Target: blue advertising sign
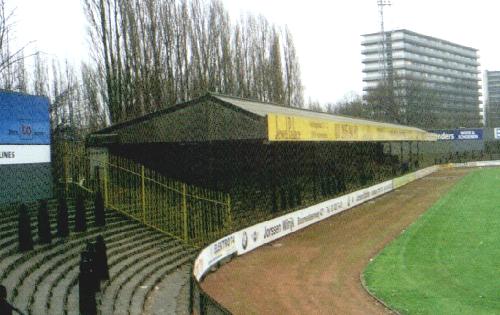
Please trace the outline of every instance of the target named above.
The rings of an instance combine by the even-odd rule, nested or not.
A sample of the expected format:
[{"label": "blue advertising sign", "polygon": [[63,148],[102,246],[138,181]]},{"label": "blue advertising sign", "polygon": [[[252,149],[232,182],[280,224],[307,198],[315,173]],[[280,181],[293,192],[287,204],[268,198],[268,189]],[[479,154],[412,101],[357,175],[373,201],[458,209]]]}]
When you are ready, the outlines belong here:
[{"label": "blue advertising sign", "polygon": [[16,145],[20,144],[39,145],[46,145],[50,144],[50,130],[49,107],[49,101],[46,97],[29,95],[12,92],[0,91],[0,145]]},{"label": "blue advertising sign", "polygon": [[431,130],[430,132],[434,133],[438,135],[438,141],[462,140],[483,140],[483,129],[455,129],[453,130]]},{"label": "blue advertising sign", "polygon": [[50,140],[50,129],[49,100],[45,97],[0,90],[0,179],[0,205],[16,202],[27,202],[42,199],[52,198],[52,174]]}]

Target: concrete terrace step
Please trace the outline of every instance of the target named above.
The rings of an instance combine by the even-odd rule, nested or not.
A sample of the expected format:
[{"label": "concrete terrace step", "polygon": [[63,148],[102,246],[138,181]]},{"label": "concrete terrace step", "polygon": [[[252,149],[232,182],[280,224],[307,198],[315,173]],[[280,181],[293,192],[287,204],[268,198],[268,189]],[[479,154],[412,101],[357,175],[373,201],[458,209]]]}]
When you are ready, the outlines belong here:
[{"label": "concrete terrace step", "polygon": [[[67,301],[67,306],[65,315],[80,315],[78,309],[79,311],[79,295],[78,286],[73,286],[70,291],[69,298]],[[98,298],[99,300],[99,295],[96,296],[96,297],[98,308],[99,311],[99,305]],[[102,315],[104,315],[105,314],[101,312]]]},{"label": "concrete terrace step", "polygon": [[[69,240],[60,240],[49,245],[41,246],[27,253],[21,254],[16,254],[8,257],[2,261],[1,265],[9,264],[3,270],[1,276],[2,281],[10,288],[12,288],[11,298],[15,299],[19,293],[18,289],[23,279],[29,274],[50,260],[59,255],[64,255],[67,248],[79,247],[80,252],[87,241],[93,241],[97,235],[104,234],[106,230],[103,228],[93,228],[87,232],[71,235]],[[123,223],[127,221],[118,221],[108,226],[109,231],[115,231],[116,233],[129,227],[132,223]]]},{"label": "concrete terrace step", "polygon": [[[111,252],[108,256],[108,262],[110,269],[110,282],[106,282],[102,287],[101,291],[104,292],[109,284],[113,282],[116,275],[113,271],[116,269],[116,266],[124,261],[130,261],[131,257],[136,256],[144,252],[149,248],[155,248],[157,243],[165,242],[165,237],[158,233],[153,233],[149,238],[143,239],[138,241],[136,246],[132,246],[125,250],[121,250],[115,253]],[[76,267],[67,273],[75,278],[66,280],[69,284],[63,297],[63,301],[62,305],[71,305],[75,303],[71,301],[79,297],[72,294],[73,290],[73,286],[77,287],[77,282],[78,268]],[[70,312],[71,310],[69,307],[64,310]],[[60,304],[57,300],[56,303]]]},{"label": "concrete terrace step", "polygon": [[75,267],[66,272],[63,277],[51,291],[52,293],[48,302],[48,314],[66,314],[66,304],[67,300],[66,296],[68,295],[67,291],[71,290],[71,288],[77,284],[77,279],[79,272],[79,268]]},{"label": "concrete terrace step", "polygon": [[[19,293],[12,298],[17,301],[16,303],[17,305],[25,307],[31,298],[34,290],[36,290],[39,284],[40,278],[44,277],[52,271],[58,265],[54,265],[49,261],[42,264],[38,264],[29,270],[24,272],[20,278],[15,282],[18,284],[16,292]],[[68,259],[66,256],[59,255],[59,263],[64,264]],[[81,251],[84,247],[84,244],[79,244],[81,245],[76,246],[77,251]],[[78,264],[78,260],[74,263]],[[77,258],[79,253],[76,253]]]},{"label": "concrete terrace step", "polygon": [[[15,206],[15,207],[6,212],[2,212],[0,209],[0,226],[6,224],[10,224],[13,222],[17,223],[19,206]],[[37,218],[38,210],[38,204],[34,204],[36,205],[28,206],[28,213],[30,217],[32,223],[36,222]],[[57,202],[53,201],[48,203],[48,207],[49,213],[50,218],[53,219],[57,217]],[[69,214],[74,213],[75,209],[75,204],[74,200],[67,200],[68,212]],[[93,201],[86,201],[85,205],[86,209],[92,209],[94,205],[93,206]]]},{"label": "concrete terrace step", "polygon": [[[4,237],[17,237],[17,230],[18,226],[17,215],[13,220],[0,226],[1,227],[0,234],[2,241],[4,240]],[[92,226],[95,223],[94,212],[88,208],[86,212],[87,224],[88,226]],[[55,235],[57,228],[57,217],[51,215],[50,219],[51,229],[52,233]],[[34,240],[37,236],[37,219],[32,217],[31,224],[31,229]],[[106,215],[106,219],[111,218],[122,217],[121,214],[111,210],[106,210],[105,215]],[[70,229],[74,228],[74,211],[68,211],[68,225]]]},{"label": "concrete terrace step", "polygon": [[[168,279],[182,279],[183,269],[193,258],[194,250],[184,245],[181,241],[164,235],[111,210],[106,210],[106,227],[98,228],[94,226],[94,215],[91,201],[86,202],[88,231],[81,233],[74,233],[74,201],[68,201],[69,224],[71,232],[70,237],[63,239],[54,237],[52,244],[38,246],[37,221],[38,203],[28,207],[32,225],[32,233],[35,245],[34,250],[24,253],[18,253],[17,226],[18,206],[3,211],[0,220],[0,281],[8,287],[10,298],[16,306],[30,315],[47,314],[78,314],[78,280],[80,253],[88,240],[92,241],[100,234],[104,236],[108,249],[108,261],[110,269],[110,281],[102,283],[102,293],[98,295],[99,304],[102,309],[101,314],[142,314],[146,308],[146,301],[155,301],[157,284],[162,283]],[[168,286],[162,285],[164,297],[171,301],[176,300],[184,280],[178,280]],[[57,201],[49,201],[51,229],[55,235],[56,228]],[[175,312],[175,305],[166,312],[169,314]]]},{"label": "concrete terrace step", "polygon": [[[17,231],[18,227],[17,216],[14,220],[8,224],[1,225],[1,231],[0,235],[1,239],[8,236],[13,234],[17,235]],[[95,223],[93,211],[86,211],[87,225],[91,225]],[[54,235],[57,230],[57,218],[51,216],[50,220],[51,230]],[[31,229],[33,237],[37,236],[38,223],[36,219],[31,221]],[[70,212],[68,214],[69,218],[68,219],[68,226],[70,227],[70,231],[74,226],[74,213]],[[112,212],[108,210],[106,211],[110,214],[106,214],[106,218],[116,217],[120,214],[115,213],[109,213]]]},{"label": "concrete terrace step", "polygon": [[176,309],[176,301],[183,285],[189,280],[190,263],[196,254],[192,253],[176,262],[165,266],[161,266],[154,272],[137,283],[134,291],[132,297],[129,302],[129,314],[134,315],[151,314],[151,307],[147,307],[147,304],[151,304],[159,300],[158,304],[163,304],[163,314]]},{"label": "concrete terrace step", "polygon": [[[2,241],[6,237],[17,236],[18,219],[16,214],[16,216],[4,223],[0,225],[0,234]],[[54,235],[57,228],[57,216],[54,209],[54,213],[50,213],[50,219],[51,229]],[[33,216],[31,216],[31,227],[33,238],[37,237],[37,219],[36,214]],[[87,207],[86,215],[87,219],[87,225],[91,225],[95,222],[93,209]],[[68,209],[68,224],[71,230],[74,226],[74,209]],[[106,219],[113,217],[118,217],[123,215],[111,210],[105,210]]]},{"label": "concrete terrace step", "polygon": [[[6,222],[0,222],[1,231],[0,234],[0,240],[4,237],[9,235],[13,231],[17,233],[18,219],[17,214],[7,219],[3,218]],[[53,209],[49,209],[49,215],[51,227],[52,232],[57,230],[57,210]],[[31,224],[33,235],[37,235],[37,212],[30,214]],[[92,209],[93,205],[86,205],[87,224],[94,222],[94,213]],[[68,222],[70,228],[74,226],[74,221],[75,207],[68,207]],[[119,213],[110,210],[106,210],[106,216],[110,215],[115,216],[121,215]]]},{"label": "concrete terrace step", "polygon": [[[113,301],[118,289],[122,285],[123,279],[129,274],[137,271],[137,264],[151,256],[158,252],[161,241],[155,243],[150,247],[144,250],[133,253],[126,258],[121,260],[114,261],[113,265],[110,269],[110,281],[104,284],[102,292],[102,304],[103,310],[112,305]],[[171,248],[179,248],[175,246],[171,246]]]},{"label": "concrete terrace step", "polygon": [[[37,314],[46,313],[53,293],[54,288],[64,276],[73,268],[79,268],[79,256],[78,256],[61,265],[54,265],[55,268],[48,274],[44,276],[43,281],[38,285],[30,302],[28,309],[35,311],[31,314]],[[120,251],[123,247],[132,246],[136,243],[130,240],[132,239],[122,236],[133,233],[134,238],[141,238],[146,232],[140,230],[144,228],[140,226],[138,227],[134,227],[130,230],[127,230],[117,234],[112,235],[112,237],[108,238],[104,236],[108,245],[108,254],[113,254],[113,252]],[[138,232],[134,234],[134,230],[138,230]]]},{"label": "concrete terrace step", "polygon": [[107,283],[103,288],[102,300],[102,309],[105,314],[111,314],[113,304],[120,289],[130,276],[136,273],[143,267],[145,262],[151,262],[151,257],[158,257],[165,253],[171,254],[171,253],[182,250],[182,246],[175,243],[166,244],[164,248],[160,247],[161,243],[154,244],[149,250],[138,252],[128,258],[116,263],[110,270],[111,281]]},{"label": "concrete terrace step", "polygon": [[123,275],[123,279],[113,298],[113,314],[128,314],[131,299],[135,289],[141,282],[144,277],[164,266],[172,265],[172,269],[177,267],[180,259],[187,257],[186,253],[181,252],[177,249],[165,253],[161,253],[147,257],[146,259],[139,264],[134,265],[134,268],[130,268],[130,271]]},{"label": "concrete terrace step", "polygon": [[[68,312],[65,314],[77,314],[75,312],[78,308],[78,286],[75,280],[73,287],[68,290],[65,298],[67,306],[66,311]],[[112,257],[112,259],[108,259],[109,261],[109,267],[111,268],[121,261],[130,254],[131,250],[127,251],[120,250],[110,251],[108,257]],[[156,235],[152,234],[154,235],[150,235],[150,239],[143,238],[136,241],[133,247],[140,246],[141,242],[144,246],[148,242],[154,242],[157,238],[161,238],[165,237],[161,235]],[[110,282],[101,285],[101,292],[104,292],[105,288],[105,285]],[[102,294],[97,294],[98,301],[102,300]],[[102,303],[98,302],[98,305]],[[121,253],[121,255],[118,254]]]},{"label": "concrete terrace step", "polygon": [[[8,236],[1,238],[0,245],[0,261],[18,251],[18,243],[17,226],[13,229],[5,232]],[[113,213],[109,214],[106,214],[106,225],[111,224],[122,219],[119,214]],[[49,246],[37,244],[38,240],[37,227],[32,225],[32,232],[33,240],[36,250],[40,246]],[[57,242],[60,239],[55,235],[57,228],[55,223],[51,225],[51,230],[53,234],[53,243]],[[93,215],[92,217],[88,217],[87,224],[89,230],[95,227],[94,224],[94,220]],[[74,220],[70,219],[69,225],[71,233],[76,233],[72,230],[74,225]]]},{"label": "concrete terrace step", "polygon": [[[0,225],[14,218],[18,219],[17,218],[19,207],[19,205],[10,205],[12,206],[2,207],[0,209]],[[28,209],[28,212],[30,216],[36,218],[36,216],[38,209],[38,203],[32,203],[27,205]],[[48,206],[49,212],[54,211],[57,207],[57,201],[58,200],[52,199],[48,201]],[[70,203],[68,200],[68,208]],[[74,204],[74,202],[71,203]]]},{"label": "concrete terrace step", "polygon": [[124,272],[126,271],[128,266],[137,263],[143,256],[153,252],[153,253],[159,250],[167,250],[172,248],[181,246],[181,243],[177,240],[168,238],[163,235],[159,233],[155,233],[156,238],[148,243],[141,244],[143,245],[132,249],[125,255],[117,255],[117,257],[110,257],[110,281],[105,283],[103,286],[103,293],[111,283]]},{"label": "concrete terrace step", "polygon": [[[72,286],[76,286],[79,269],[79,257],[75,264],[73,264],[65,269],[61,277],[56,278],[56,283],[52,284],[48,301],[47,303],[50,314],[62,314],[65,308],[65,304]],[[117,249],[111,246],[108,250],[108,261],[111,263],[110,257],[115,256],[121,257],[126,255],[126,253],[132,249],[140,247],[143,242],[143,236],[139,232],[124,238],[125,242],[126,243],[138,234],[141,239],[133,241],[131,244],[124,244]],[[119,253],[120,255],[115,255]]]},{"label": "concrete terrace step", "polygon": [[147,315],[175,314],[184,315],[189,314],[188,310],[189,306],[189,285],[190,273],[192,266],[192,261],[183,265],[176,270],[164,276],[161,280],[155,287],[150,289],[144,304],[142,314]]},{"label": "concrete terrace step", "polygon": [[[190,289],[191,291],[190,282],[191,272],[193,265],[193,260],[189,263],[182,267],[188,270],[181,270],[181,276],[184,281],[176,299],[176,303],[175,314],[182,315],[189,314],[189,307],[191,295]],[[158,303],[155,303],[153,310],[157,310],[156,306],[157,307],[162,306],[161,299],[162,294],[168,294],[167,292],[163,293],[160,292],[155,300]],[[164,311],[160,311],[153,314],[164,314]]]},{"label": "concrete terrace step", "polygon": [[[46,301],[46,310],[53,308],[51,304],[58,303],[57,299],[67,300],[67,295],[69,295],[71,288],[77,281],[79,266],[79,258],[74,260],[73,264],[57,269],[55,273],[59,275],[49,282],[49,293],[47,299],[40,298],[40,300]],[[115,255],[122,252],[126,252],[127,248],[133,247],[140,242],[143,242],[144,235],[150,232],[148,231],[141,231],[143,232],[134,233],[130,238],[126,237],[122,239],[122,241],[115,243],[109,243],[108,253],[108,257]],[[66,280],[67,286],[60,286],[59,283]],[[67,275],[69,274],[74,275],[74,279]],[[63,303],[60,307],[64,307]],[[55,298],[56,302],[53,302]],[[40,307],[36,308],[40,310]],[[64,313],[64,310],[60,311]]]},{"label": "concrete terrace step", "polygon": [[[41,287],[45,288],[44,297],[48,297],[50,295],[51,283],[56,282],[57,280],[57,276],[62,276],[70,267],[79,266],[80,254],[85,245],[83,243],[82,245],[73,247],[68,251],[46,262],[40,267],[27,276],[23,281],[19,291],[24,293],[13,302],[19,307],[28,310],[28,313],[36,314],[46,313],[46,311],[42,312],[40,308],[37,308],[38,311],[32,313],[33,304],[37,302],[36,297],[36,293],[39,292]],[[140,230],[140,226],[129,225],[129,227],[120,232],[108,231],[102,234],[112,248],[116,244],[121,244],[125,246],[123,237],[135,231]],[[48,299],[44,299],[43,303],[38,302],[38,304],[45,305]],[[49,281],[44,281],[49,278]]]}]

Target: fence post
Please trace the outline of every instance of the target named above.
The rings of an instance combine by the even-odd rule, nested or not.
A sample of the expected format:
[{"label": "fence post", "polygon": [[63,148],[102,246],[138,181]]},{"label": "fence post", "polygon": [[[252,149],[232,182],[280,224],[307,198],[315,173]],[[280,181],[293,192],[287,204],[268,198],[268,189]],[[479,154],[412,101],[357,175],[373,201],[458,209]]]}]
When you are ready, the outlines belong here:
[{"label": "fence post", "polygon": [[63,150],[62,148],[63,154],[62,152],[63,171],[63,178],[64,188],[66,195],[68,192],[68,182],[67,177],[68,179],[69,168],[68,163],[69,165],[67,154],[66,144],[63,144]]},{"label": "fence post", "polygon": [[142,213],[142,217],[143,223],[146,223],[146,218],[145,195],[145,170],[143,165],[141,165],[141,199]]},{"label": "fence post", "polygon": [[192,265],[191,269],[190,267],[189,282],[189,296],[188,313],[189,315],[193,314],[194,308],[193,304],[194,294],[194,281],[193,270],[194,266]]},{"label": "fence post", "polygon": [[104,203],[105,209],[108,205],[108,178],[107,173],[108,173],[106,168],[104,168],[103,173],[103,183],[104,199]]},{"label": "fence post", "polygon": [[207,313],[205,307],[205,293],[200,290],[199,295],[199,307],[200,309],[199,314],[202,315],[207,315]]},{"label": "fence post", "polygon": [[231,198],[230,194],[227,194],[227,211],[226,215],[227,217],[228,231],[231,231],[232,229],[232,225],[231,208]]},{"label": "fence post", "polygon": [[182,209],[183,215],[184,239],[187,244],[188,242],[188,221],[187,202],[187,195],[186,197],[187,192],[187,188],[185,183],[183,184],[182,185]]}]

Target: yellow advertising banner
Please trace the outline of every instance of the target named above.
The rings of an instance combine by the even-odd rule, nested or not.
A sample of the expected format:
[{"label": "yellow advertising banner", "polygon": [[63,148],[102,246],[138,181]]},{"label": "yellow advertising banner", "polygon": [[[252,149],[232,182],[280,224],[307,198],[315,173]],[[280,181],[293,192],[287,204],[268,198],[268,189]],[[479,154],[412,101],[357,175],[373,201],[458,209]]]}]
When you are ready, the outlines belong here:
[{"label": "yellow advertising banner", "polygon": [[437,141],[437,135],[415,128],[401,127],[384,124],[377,125],[361,121],[357,122],[338,122],[330,120],[295,116],[282,115],[270,113],[268,115],[268,140],[271,141]]}]

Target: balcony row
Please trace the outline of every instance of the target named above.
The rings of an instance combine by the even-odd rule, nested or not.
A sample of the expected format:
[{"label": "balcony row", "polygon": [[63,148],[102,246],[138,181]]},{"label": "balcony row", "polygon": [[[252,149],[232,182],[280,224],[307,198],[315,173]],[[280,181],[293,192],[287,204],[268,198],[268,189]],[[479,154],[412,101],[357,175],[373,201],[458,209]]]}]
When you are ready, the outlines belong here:
[{"label": "balcony row", "polygon": [[[409,66],[405,66],[401,67],[394,67],[392,72],[395,77],[405,78],[412,77],[416,77],[424,80],[425,81],[430,81],[443,82],[462,85],[474,85],[479,83],[479,78],[468,78],[440,72],[421,69],[417,67]],[[363,72],[363,80],[379,80],[384,79],[380,71],[375,72]],[[389,68],[388,73],[391,73]]]},{"label": "balcony row", "polygon": [[[445,51],[450,51],[455,54],[460,55],[466,57],[477,58],[477,50],[459,45],[455,45],[451,44],[439,39],[434,39],[426,38],[419,36],[415,34],[410,34],[406,32],[402,31],[397,31],[393,32],[387,32],[386,38],[388,39],[390,37],[391,41],[399,41],[412,42],[421,46],[425,46],[430,48],[434,48]],[[379,34],[368,36],[370,37],[365,36],[363,42],[362,40],[362,45],[367,45],[379,43],[382,41],[382,36]]]},{"label": "balcony row", "polygon": [[[400,52],[392,54],[392,61],[394,65],[397,62],[408,62],[442,68],[446,70],[451,70],[469,73],[474,75],[478,75],[482,72],[476,67],[472,66],[466,66],[458,64],[454,62],[447,62],[436,60],[430,60],[418,55],[402,51],[398,51]],[[380,63],[380,57],[376,58],[366,58],[362,61],[365,65],[364,69],[370,70],[379,67]]]},{"label": "balcony row", "polygon": [[[404,86],[410,82],[414,81],[421,84],[425,87],[439,92],[443,92],[461,95],[468,96],[473,96],[479,98],[482,94],[480,91],[481,85],[466,85],[453,83],[443,82],[433,82],[429,80],[425,80],[421,78],[409,77],[403,78],[400,86]],[[382,80],[363,80],[367,86],[371,89],[375,88],[379,85]]]},{"label": "balcony row", "polygon": [[[425,56],[455,62],[459,64],[467,65],[471,66],[476,67],[480,65],[476,58],[464,58],[444,53],[443,52],[424,49],[419,46],[403,43],[402,42],[397,44],[398,45],[393,44],[390,49],[388,47],[387,52],[394,54],[399,51],[412,52],[420,56]],[[369,58],[369,54],[380,54],[382,50],[379,45],[374,47],[362,49],[362,54]]]},{"label": "balcony row", "polygon": [[[452,71],[446,70],[437,70],[428,68],[421,65],[415,64],[401,64],[393,63],[392,67],[393,71],[396,75],[404,75],[405,71],[410,71],[411,73],[416,72],[424,74],[424,76],[429,77],[430,74],[433,77],[443,77],[450,78],[458,80],[473,81],[481,81],[478,75],[471,74],[467,73],[456,73]],[[373,76],[378,74],[383,69],[372,67],[374,68],[364,68],[362,73],[366,76]],[[388,65],[387,67],[390,72],[391,66]]]}]

